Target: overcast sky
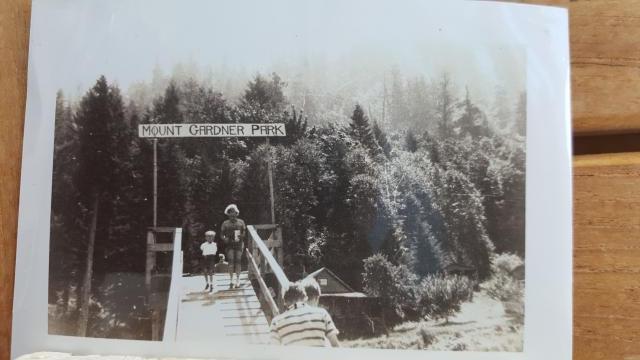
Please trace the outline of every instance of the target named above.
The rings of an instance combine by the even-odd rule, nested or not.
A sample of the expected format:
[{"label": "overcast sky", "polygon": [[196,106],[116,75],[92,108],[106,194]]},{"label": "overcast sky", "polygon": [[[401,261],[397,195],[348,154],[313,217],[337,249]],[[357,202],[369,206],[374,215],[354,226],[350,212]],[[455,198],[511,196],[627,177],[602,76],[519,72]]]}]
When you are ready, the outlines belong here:
[{"label": "overcast sky", "polygon": [[80,94],[93,84],[98,75],[103,74],[126,90],[134,82],[151,80],[153,68],[158,67],[168,72],[178,63],[195,63],[202,67],[224,67],[246,73],[267,72],[275,68],[306,64],[315,69],[333,65],[387,69],[395,66],[405,75],[423,74],[430,78],[447,70],[458,84],[469,86],[472,93],[480,95],[494,92],[496,85],[518,92],[526,88],[524,44],[518,42],[517,24],[511,23],[508,15],[515,7],[481,2],[411,0],[399,1],[375,0],[172,0],[35,0],[33,12],[32,55],[47,57],[57,69],[54,81],[64,91],[73,95]]}]

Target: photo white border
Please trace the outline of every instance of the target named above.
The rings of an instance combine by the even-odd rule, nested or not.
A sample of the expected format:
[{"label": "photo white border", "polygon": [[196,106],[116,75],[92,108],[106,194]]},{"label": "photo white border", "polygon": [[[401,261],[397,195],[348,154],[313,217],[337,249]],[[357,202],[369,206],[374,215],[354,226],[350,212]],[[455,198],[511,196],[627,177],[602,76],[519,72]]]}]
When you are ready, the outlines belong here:
[{"label": "photo white border", "polygon": [[[51,74],[57,71],[48,60],[55,55],[41,51],[41,45],[56,33],[43,22],[32,22],[29,57],[27,101],[24,135],[13,314],[12,358],[37,351],[56,351],[76,354],[133,355],[160,357],[180,356],[184,357],[266,359],[325,359],[330,356],[338,358],[399,359],[501,359],[572,359],[572,223],[570,85],[568,39],[568,18],[566,9],[524,5],[483,2],[450,2],[408,1],[406,5],[425,11],[434,6],[449,8],[453,11],[471,12],[480,17],[487,14],[500,17],[504,23],[504,30],[511,33],[514,43],[527,48],[527,95],[526,230],[526,280],[524,349],[523,353],[429,352],[417,350],[331,349],[263,346],[247,346],[231,349],[221,344],[184,343],[170,344],[159,342],[82,338],[48,335],[47,316],[50,206],[56,84],[51,81]],[[358,0],[367,6],[390,6],[391,0]],[[40,19],[43,0],[33,0],[32,17]],[[295,1],[299,9],[301,0],[272,0],[279,3]],[[84,1],[80,9],[96,4],[91,1]],[[454,22],[452,28],[462,25]]]}]

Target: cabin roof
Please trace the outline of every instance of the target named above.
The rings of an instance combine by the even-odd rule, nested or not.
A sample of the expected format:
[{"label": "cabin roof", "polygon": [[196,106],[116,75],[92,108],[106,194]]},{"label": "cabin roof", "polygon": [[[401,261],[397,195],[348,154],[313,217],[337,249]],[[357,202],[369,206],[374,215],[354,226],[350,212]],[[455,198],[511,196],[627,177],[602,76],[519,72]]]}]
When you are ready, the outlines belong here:
[{"label": "cabin roof", "polygon": [[[347,289],[349,290],[346,292],[338,293],[340,294],[357,293],[354,289],[341,279],[334,273],[326,267],[323,267],[319,269],[306,276],[315,278],[320,274],[324,272],[326,273]],[[337,293],[331,293],[331,295],[337,295]],[[326,294],[322,294],[323,296]]]}]

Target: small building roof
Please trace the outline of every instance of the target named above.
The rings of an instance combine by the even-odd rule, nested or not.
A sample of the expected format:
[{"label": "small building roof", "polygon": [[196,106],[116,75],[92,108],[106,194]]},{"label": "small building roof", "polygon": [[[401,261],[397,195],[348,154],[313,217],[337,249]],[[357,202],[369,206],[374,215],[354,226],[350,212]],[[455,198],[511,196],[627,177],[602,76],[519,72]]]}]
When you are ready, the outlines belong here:
[{"label": "small building roof", "polygon": [[352,293],[357,293],[354,289],[341,279],[334,273],[326,267],[323,267],[307,275],[307,277],[314,277],[317,281],[318,275],[325,274],[333,280],[343,289],[339,290],[334,287],[330,289],[325,285],[320,284],[322,291],[322,296],[332,294],[330,295]]}]

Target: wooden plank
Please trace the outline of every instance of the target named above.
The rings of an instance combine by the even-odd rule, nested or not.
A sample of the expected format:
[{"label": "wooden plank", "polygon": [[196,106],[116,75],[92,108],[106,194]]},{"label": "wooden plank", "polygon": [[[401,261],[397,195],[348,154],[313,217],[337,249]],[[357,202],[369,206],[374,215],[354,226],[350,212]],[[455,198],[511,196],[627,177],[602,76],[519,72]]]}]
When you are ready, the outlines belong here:
[{"label": "wooden plank", "polygon": [[570,5],[573,102],[573,120],[574,132],[579,135],[592,134],[640,132],[640,119],[637,115],[640,111],[640,45],[637,40],[640,36],[640,0],[601,0],[599,1],[572,1]]},{"label": "wooden plank", "polygon": [[269,265],[273,271],[280,285],[283,288],[289,285],[289,281],[280,266],[262,240],[258,234],[253,226],[250,225],[247,227],[251,238],[253,242],[257,247],[261,254],[266,260]]},{"label": "wooden plank", "polygon": [[640,36],[640,0],[593,0],[589,1],[542,0],[538,1],[512,1],[514,2],[559,5],[569,8],[572,85],[573,127],[575,134],[580,135],[640,133],[640,119],[637,115],[640,111],[640,44],[637,40]]},{"label": "wooden plank", "polygon": [[261,275],[257,265],[253,257],[247,249],[246,254],[248,259],[249,267],[255,276],[257,280],[262,293],[263,297],[267,302],[272,313],[274,317],[280,313],[275,301],[272,296],[265,282]]},{"label": "wooden plank", "polygon": [[147,246],[147,251],[154,252],[169,252],[173,251],[173,243],[154,243],[156,244],[151,244]]},{"label": "wooden plank", "polygon": [[266,319],[262,316],[247,316],[243,317],[238,317],[223,319],[223,326],[226,327],[249,326],[268,326],[269,324]]},{"label": "wooden plank", "polygon": [[277,224],[255,224],[257,225],[252,225],[255,229],[260,230],[271,230],[276,228],[277,226]]},{"label": "wooden plank", "polygon": [[640,355],[640,260],[640,247],[638,243],[640,236],[640,153],[625,153],[621,154],[590,155],[574,157],[574,359],[627,359]]},{"label": "wooden plank", "polygon": [[174,227],[148,227],[148,229],[157,233],[170,233],[175,231],[177,229]]},{"label": "wooden plank", "polygon": [[[243,289],[229,289],[224,286],[216,286],[213,293],[202,291],[204,280],[200,277],[182,277],[182,292],[176,327],[177,328],[176,337],[177,341],[207,341],[212,334],[221,334],[241,343],[267,343],[269,338],[264,338],[264,333],[269,331],[268,323],[260,303],[250,282],[246,281]],[[214,279],[217,285],[227,274],[215,274]],[[241,273],[241,279],[248,279],[247,272]]]}]

